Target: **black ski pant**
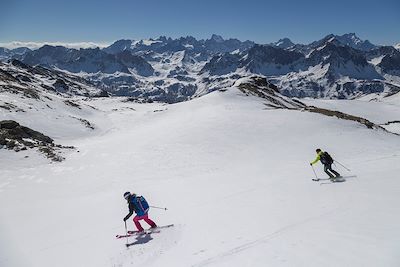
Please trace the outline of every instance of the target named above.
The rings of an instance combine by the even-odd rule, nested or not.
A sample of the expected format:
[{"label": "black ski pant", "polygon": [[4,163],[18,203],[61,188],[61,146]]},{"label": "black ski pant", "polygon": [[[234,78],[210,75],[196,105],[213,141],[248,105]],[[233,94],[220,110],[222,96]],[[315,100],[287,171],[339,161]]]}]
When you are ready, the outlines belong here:
[{"label": "black ski pant", "polygon": [[332,169],[332,164],[324,164],[324,169],[325,173],[327,173],[328,174],[330,178],[332,178],[336,176],[337,177],[341,176],[340,175],[339,173]]}]

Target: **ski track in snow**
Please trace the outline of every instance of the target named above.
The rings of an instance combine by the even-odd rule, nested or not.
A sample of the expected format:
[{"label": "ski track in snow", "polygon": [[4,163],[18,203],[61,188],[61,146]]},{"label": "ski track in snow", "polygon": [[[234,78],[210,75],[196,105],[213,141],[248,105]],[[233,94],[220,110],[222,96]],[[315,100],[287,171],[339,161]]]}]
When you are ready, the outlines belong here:
[{"label": "ski track in snow", "polygon": [[207,259],[199,263],[191,266],[194,267],[198,267],[205,266],[219,262],[230,256],[240,253],[244,251],[266,243],[272,239],[277,237],[284,233],[304,224],[335,212],[340,208],[336,208],[328,212],[326,212],[316,216],[313,216],[304,220],[288,225],[277,230],[260,238],[250,242],[247,242],[241,245],[227,251],[219,254],[213,257]]}]

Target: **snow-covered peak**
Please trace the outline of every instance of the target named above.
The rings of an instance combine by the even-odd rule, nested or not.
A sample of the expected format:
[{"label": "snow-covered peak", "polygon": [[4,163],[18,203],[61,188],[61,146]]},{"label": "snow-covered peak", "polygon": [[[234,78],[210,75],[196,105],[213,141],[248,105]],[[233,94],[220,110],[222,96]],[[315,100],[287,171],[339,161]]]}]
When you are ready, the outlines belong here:
[{"label": "snow-covered peak", "polygon": [[114,42],[114,43],[107,47],[103,49],[105,52],[113,54],[130,48],[131,47],[134,40],[121,39]]},{"label": "snow-covered peak", "polygon": [[220,43],[224,42],[224,41],[223,37],[219,35],[213,34],[210,39],[210,40],[214,41],[218,43]]},{"label": "snow-covered peak", "polygon": [[365,51],[369,51],[378,47],[372,44],[367,40],[363,40],[358,37],[355,33],[347,33],[349,34],[339,35],[330,34],[321,39],[322,40],[315,41],[301,48],[306,52],[308,52],[321,46],[328,42],[335,42],[343,46],[347,46],[358,50]]},{"label": "snow-covered peak", "polygon": [[400,43],[399,43],[394,46],[394,47],[399,50],[400,50]]},{"label": "snow-covered peak", "polygon": [[271,45],[281,48],[286,49],[291,47],[295,45],[289,38],[284,38],[277,41],[278,42],[271,43]]},{"label": "snow-covered peak", "polygon": [[340,36],[336,35],[335,37],[338,41],[344,45],[346,45],[356,49],[364,51],[368,51],[373,49],[377,47],[376,46],[372,44],[367,40],[363,40],[358,37],[355,33],[349,33]]},{"label": "snow-covered peak", "polygon": [[355,44],[359,44],[363,42],[363,40],[361,40],[358,36],[357,37],[355,33],[347,33],[349,34],[345,34],[341,36],[344,39],[350,40]]},{"label": "snow-covered peak", "polygon": [[144,40],[140,40],[139,43],[140,44],[147,46],[149,46],[153,44],[162,42],[162,41],[150,39],[142,39]]}]

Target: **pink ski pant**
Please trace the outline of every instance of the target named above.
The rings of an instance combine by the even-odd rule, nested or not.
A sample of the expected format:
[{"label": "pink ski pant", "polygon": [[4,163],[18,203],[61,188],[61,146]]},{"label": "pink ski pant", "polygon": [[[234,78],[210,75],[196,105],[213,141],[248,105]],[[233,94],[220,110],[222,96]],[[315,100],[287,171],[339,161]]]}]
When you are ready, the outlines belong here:
[{"label": "pink ski pant", "polygon": [[156,227],[156,225],[152,220],[148,218],[148,214],[141,216],[136,216],[133,218],[133,222],[134,222],[138,230],[138,231],[142,231],[144,230],[139,221],[141,220],[145,220],[145,222],[149,224],[152,227]]}]

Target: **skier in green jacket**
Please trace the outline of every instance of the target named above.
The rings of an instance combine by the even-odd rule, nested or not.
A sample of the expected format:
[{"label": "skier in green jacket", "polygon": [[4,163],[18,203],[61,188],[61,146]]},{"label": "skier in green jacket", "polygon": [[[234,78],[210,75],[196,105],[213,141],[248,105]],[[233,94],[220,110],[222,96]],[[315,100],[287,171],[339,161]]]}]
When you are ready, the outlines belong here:
[{"label": "skier in green jacket", "polygon": [[341,177],[341,175],[339,173],[332,169],[332,165],[333,161],[332,157],[326,152],[323,152],[320,148],[316,149],[317,156],[315,160],[309,164],[311,165],[311,166],[319,161],[324,165],[324,169],[325,173],[327,173],[331,180],[332,179]]}]

